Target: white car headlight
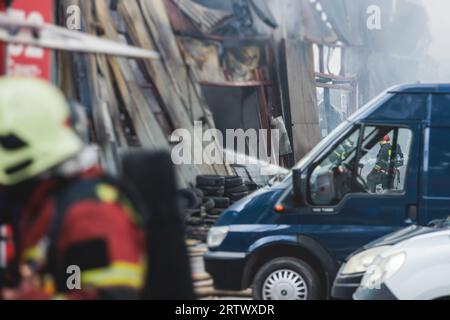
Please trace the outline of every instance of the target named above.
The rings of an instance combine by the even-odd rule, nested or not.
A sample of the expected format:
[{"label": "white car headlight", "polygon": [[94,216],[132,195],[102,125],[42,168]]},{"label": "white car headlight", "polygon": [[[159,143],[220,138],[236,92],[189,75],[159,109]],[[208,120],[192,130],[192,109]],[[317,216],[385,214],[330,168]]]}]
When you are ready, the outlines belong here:
[{"label": "white car headlight", "polygon": [[362,281],[361,286],[365,288],[373,289],[380,288],[380,286],[398,272],[404,264],[407,256],[405,252],[401,252],[392,255],[385,258],[378,258],[368,269]]},{"label": "white car headlight", "polygon": [[225,239],[228,234],[229,230],[229,227],[215,227],[211,228],[208,234],[208,236],[207,243],[209,248],[216,248],[220,246]]},{"label": "white car headlight", "polygon": [[341,273],[344,275],[346,275],[366,272],[368,267],[372,264],[377,256],[382,252],[391,246],[382,246],[380,247],[372,248],[355,255],[355,256],[351,257],[349,261],[345,265]]}]

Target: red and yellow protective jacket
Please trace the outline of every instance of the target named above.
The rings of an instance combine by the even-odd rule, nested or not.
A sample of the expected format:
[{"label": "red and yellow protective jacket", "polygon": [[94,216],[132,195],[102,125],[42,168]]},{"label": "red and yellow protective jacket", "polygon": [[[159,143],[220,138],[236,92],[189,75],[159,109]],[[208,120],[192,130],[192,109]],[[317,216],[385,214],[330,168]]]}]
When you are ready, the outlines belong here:
[{"label": "red and yellow protective jacket", "polygon": [[144,281],[145,251],[144,233],[140,227],[141,217],[131,199],[121,186],[105,176],[99,168],[93,168],[75,178],[65,181],[48,181],[40,184],[32,194],[29,201],[21,211],[19,222],[16,229],[17,235],[17,259],[22,278],[27,279],[27,285],[22,287],[16,299],[133,299],[137,298]]}]

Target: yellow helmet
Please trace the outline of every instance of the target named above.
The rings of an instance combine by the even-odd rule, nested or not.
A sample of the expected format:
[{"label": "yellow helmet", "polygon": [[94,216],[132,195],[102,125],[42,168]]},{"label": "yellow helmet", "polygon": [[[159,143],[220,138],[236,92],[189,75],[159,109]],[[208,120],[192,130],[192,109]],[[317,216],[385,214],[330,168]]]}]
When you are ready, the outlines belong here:
[{"label": "yellow helmet", "polygon": [[17,184],[47,171],[73,156],[82,149],[82,143],[70,125],[70,108],[62,92],[52,85],[42,80],[27,78],[17,78],[5,77],[0,79],[0,185],[8,186]]}]

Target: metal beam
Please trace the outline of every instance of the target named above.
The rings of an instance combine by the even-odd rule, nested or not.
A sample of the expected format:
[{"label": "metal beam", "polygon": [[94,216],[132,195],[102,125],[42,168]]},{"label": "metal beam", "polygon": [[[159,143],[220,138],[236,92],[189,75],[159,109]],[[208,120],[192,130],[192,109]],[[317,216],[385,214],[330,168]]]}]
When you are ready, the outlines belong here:
[{"label": "metal beam", "polygon": [[114,41],[108,40],[77,31],[71,31],[55,25],[30,23],[21,19],[13,18],[5,14],[0,14],[0,41],[16,44],[28,45],[50,49],[73,52],[103,54],[133,58],[155,59],[159,59],[159,54],[155,51],[143,49]]}]

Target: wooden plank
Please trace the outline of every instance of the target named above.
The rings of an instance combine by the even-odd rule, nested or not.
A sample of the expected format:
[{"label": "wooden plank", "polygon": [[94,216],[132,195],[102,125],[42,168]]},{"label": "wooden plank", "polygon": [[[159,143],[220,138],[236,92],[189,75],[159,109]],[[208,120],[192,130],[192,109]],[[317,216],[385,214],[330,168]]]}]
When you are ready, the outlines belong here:
[{"label": "wooden plank", "polygon": [[[127,109],[135,125],[140,142],[143,147],[159,147],[169,149],[166,138],[147,103],[142,94],[127,60],[120,58],[112,57],[108,57],[109,62],[119,91]],[[118,39],[118,35],[113,24],[112,18],[109,12],[109,8],[104,0],[96,0],[95,5],[98,19],[108,37],[112,39]]]},{"label": "wooden plank", "polygon": [[272,86],[272,82],[270,81],[266,81],[262,80],[264,81],[236,81],[230,82],[232,81],[226,82],[218,82],[204,81],[200,81],[200,84],[204,86],[219,87],[255,87],[268,86]]},{"label": "wooden plank", "polygon": [[[107,57],[120,94],[134,124],[139,141],[142,147],[154,149],[163,149],[172,150],[166,137],[142,92],[140,85],[137,81],[127,60],[121,58]],[[107,36],[112,39],[118,39],[118,35],[114,27],[111,16],[104,0],[96,0],[95,3],[97,15],[100,23],[104,29]],[[195,179],[197,172],[188,166],[184,166],[178,169],[180,187],[186,187]]]},{"label": "wooden plank", "polygon": [[[197,120],[206,120],[206,129],[214,127],[211,113],[206,106],[202,109],[199,92],[193,87],[192,80],[186,71],[186,66],[181,56],[167,17],[164,4],[159,1],[141,2],[139,7],[138,2],[119,1],[118,8],[119,15],[124,19],[131,37],[139,46],[153,50],[162,50],[160,61],[146,60],[146,67],[162,99],[173,124],[178,128],[184,128],[193,133],[193,122]],[[185,170],[192,170],[197,174],[227,174],[225,166],[193,165],[191,169],[186,166]]]},{"label": "wooden plank", "polygon": [[101,76],[102,85],[100,86],[101,90],[101,94],[102,100],[106,102],[114,129],[116,133],[118,145],[124,150],[128,149],[128,142],[127,135],[123,126],[121,117],[121,113],[119,110],[118,100],[116,96],[112,82],[113,77],[110,72],[107,59],[104,55],[97,56],[97,61],[99,69]]},{"label": "wooden plank", "polygon": [[293,146],[296,162],[300,159],[320,141],[319,117],[318,113],[313,54],[311,45],[303,43],[297,40],[286,40],[286,63],[289,92],[289,100],[291,115],[291,120],[293,127]]},{"label": "wooden plank", "polygon": [[[193,74],[189,74],[188,67],[182,58],[175,36],[171,27],[164,3],[162,0],[147,1],[143,0],[139,0],[142,12],[148,27],[151,32],[153,39],[157,45],[157,49],[162,57],[169,74],[179,93],[186,110],[190,111],[191,119],[203,121],[206,129],[210,129],[215,128],[215,125],[212,114],[201,94],[201,89],[196,79],[193,79]],[[216,174],[226,175],[232,173],[232,169],[225,165],[201,166],[209,172],[211,168]],[[159,61],[150,61],[156,63]]]},{"label": "wooden plank", "polygon": [[314,65],[308,54],[309,47],[299,41],[287,40],[286,43],[286,58],[289,88],[289,93],[292,118],[292,123],[301,123],[318,124],[319,120],[317,109],[317,100],[315,86],[315,79],[314,72],[312,68]]},{"label": "wooden plank", "polygon": [[[174,69],[182,69],[184,66],[180,59],[174,59],[173,47],[169,50],[170,56],[166,51],[162,56],[161,61],[145,61],[150,75],[154,82],[171,117],[171,121],[176,128],[188,128],[192,126],[191,116],[185,115],[188,108],[179,97],[188,96],[185,86],[181,89],[179,83],[175,80],[175,75],[169,73]],[[128,33],[137,45],[147,49],[154,50],[159,48],[153,43],[152,38],[153,34],[149,33],[140,7],[137,1],[119,1],[118,6],[118,13],[125,21]],[[166,68],[169,63],[175,66],[172,68]],[[157,13],[160,15],[165,13],[161,11]],[[159,39],[153,39],[156,43]]]},{"label": "wooden plank", "polygon": [[[160,95],[157,99],[148,95],[150,90],[142,87],[142,77],[139,73],[143,68],[137,68],[127,59],[111,56],[87,55],[87,70],[96,140],[102,148],[102,161],[108,168],[118,164],[117,155],[124,149],[129,148],[119,106],[120,100],[130,118],[141,146],[145,148],[171,150],[168,138],[167,122],[157,120],[169,114],[171,123],[177,128],[186,128],[193,134],[193,123],[196,119],[205,121],[205,129],[214,128],[214,122],[211,113],[202,98],[199,85],[192,78],[182,58],[170,27],[164,7],[160,1],[155,4],[159,10],[157,15],[153,12],[144,17],[144,7],[149,8],[145,3],[119,1],[119,21],[124,18],[123,27],[139,47],[155,51],[160,46],[166,48],[165,54],[160,61],[145,59],[145,70]],[[99,29],[108,39],[124,43],[124,39],[118,34],[110,9],[108,0],[83,1],[75,0],[66,0],[63,5],[77,4],[82,8],[83,30],[95,36]],[[227,167],[223,165],[212,166],[206,165],[185,165],[177,167],[180,187],[185,187],[194,182],[197,174],[228,174]],[[159,36],[160,28],[167,39],[158,38],[155,46],[154,39]],[[148,26],[149,21],[153,29]]]}]

